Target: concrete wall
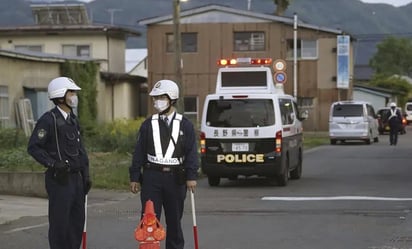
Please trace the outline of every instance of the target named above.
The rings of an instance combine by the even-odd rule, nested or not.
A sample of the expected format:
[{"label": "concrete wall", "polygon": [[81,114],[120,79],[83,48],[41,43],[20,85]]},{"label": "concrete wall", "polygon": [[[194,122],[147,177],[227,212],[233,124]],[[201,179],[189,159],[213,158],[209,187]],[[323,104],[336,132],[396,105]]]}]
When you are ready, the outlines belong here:
[{"label": "concrete wall", "polygon": [[0,172],[0,194],[15,195],[25,196],[42,197],[47,197],[47,194],[45,188],[44,172]]}]

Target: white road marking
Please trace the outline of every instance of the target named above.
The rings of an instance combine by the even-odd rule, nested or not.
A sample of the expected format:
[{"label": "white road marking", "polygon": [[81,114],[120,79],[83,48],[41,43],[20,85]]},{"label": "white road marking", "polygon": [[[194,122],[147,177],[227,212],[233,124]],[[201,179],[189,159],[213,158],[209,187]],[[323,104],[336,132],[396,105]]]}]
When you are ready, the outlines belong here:
[{"label": "white road marking", "polygon": [[362,200],[383,201],[412,201],[412,198],[404,198],[386,197],[364,196],[331,196],[329,197],[262,197],[261,200],[278,201],[319,201],[340,200],[358,200],[362,201]]},{"label": "white road marking", "polygon": [[41,224],[30,226],[23,227],[17,228],[4,232],[6,234],[22,231],[31,229],[41,227],[46,226],[49,224],[47,223],[43,223]]}]

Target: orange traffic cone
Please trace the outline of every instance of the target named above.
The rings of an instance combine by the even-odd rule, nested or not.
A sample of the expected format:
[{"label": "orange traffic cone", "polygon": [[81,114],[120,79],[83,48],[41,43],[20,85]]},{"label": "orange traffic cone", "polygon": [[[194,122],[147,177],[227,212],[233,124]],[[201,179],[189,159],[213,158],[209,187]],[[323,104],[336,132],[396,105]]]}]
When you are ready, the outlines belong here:
[{"label": "orange traffic cone", "polygon": [[152,201],[148,200],[145,205],[145,208],[143,216],[136,229],[135,230],[135,239],[140,242],[139,249],[160,249],[160,241],[165,239],[166,233],[163,227],[160,223],[155,214],[154,209],[154,205]]}]

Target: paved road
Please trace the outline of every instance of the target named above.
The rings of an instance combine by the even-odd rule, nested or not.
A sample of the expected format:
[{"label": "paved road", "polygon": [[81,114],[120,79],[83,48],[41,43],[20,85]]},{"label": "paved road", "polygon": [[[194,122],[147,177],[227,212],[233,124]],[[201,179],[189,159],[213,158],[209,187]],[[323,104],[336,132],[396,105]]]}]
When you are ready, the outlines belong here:
[{"label": "paved road", "polygon": [[[369,145],[357,143],[348,143],[343,145],[323,146],[305,153],[303,177],[297,181],[291,181],[287,187],[274,187],[261,179],[252,178],[233,181],[223,180],[219,187],[209,188],[206,179],[201,179],[196,194],[196,202],[200,248],[247,249],[251,248],[270,249],[276,248],[289,249],[322,249],[326,248],[343,249],[351,248],[360,249],[412,249],[412,195],[410,191],[412,187],[412,125],[406,135],[402,135],[398,146],[388,146],[388,135],[380,136],[380,142]],[[107,249],[138,248],[137,244],[133,237],[133,231],[137,224],[140,207],[138,196],[123,192],[92,190],[89,196],[88,240],[90,249]],[[40,199],[28,199],[27,203],[16,197],[0,196],[0,217],[4,218],[7,206],[16,211],[25,203],[26,216],[0,225],[0,248],[15,249],[47,248],[47,217],[44,213],[47,208],[47,201]],[[193,248],[192,222],[189,197],[183,219],[187,248]],[[11,206],[9,200],[17,204]]]}]

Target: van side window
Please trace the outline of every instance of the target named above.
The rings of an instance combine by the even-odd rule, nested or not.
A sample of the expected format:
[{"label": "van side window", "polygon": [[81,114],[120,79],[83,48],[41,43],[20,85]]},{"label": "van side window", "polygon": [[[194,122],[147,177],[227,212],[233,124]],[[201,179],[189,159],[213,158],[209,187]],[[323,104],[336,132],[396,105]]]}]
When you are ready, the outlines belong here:
[{"label": "van side window", "polygon": [[367,108],[368,116],[375,118],[376,117],[374,109],[371,105],[367,105]]},{"label": "van side window", "polygon": [[293,107],[293,101],[289,99],[281,99],[280,97],[279,102],[280,109],[282,120],[282,124],[285,125],[293,124],[296,117],[295,116],[295,115]]}]

